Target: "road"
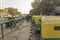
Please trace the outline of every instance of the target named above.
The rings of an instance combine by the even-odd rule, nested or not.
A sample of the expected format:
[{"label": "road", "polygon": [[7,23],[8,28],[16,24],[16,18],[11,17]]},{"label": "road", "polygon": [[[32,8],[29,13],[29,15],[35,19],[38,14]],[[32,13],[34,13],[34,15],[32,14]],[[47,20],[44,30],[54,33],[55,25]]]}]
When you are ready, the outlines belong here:
[{"label": "road", "polygon": [[9,35],[4,36],[4,40],[28,40],[30,35],[31,25],[31,23],[29,21],[28,24],[25,20],[24,23],[21,25],[20,25],[18,30],[9,34]]}]

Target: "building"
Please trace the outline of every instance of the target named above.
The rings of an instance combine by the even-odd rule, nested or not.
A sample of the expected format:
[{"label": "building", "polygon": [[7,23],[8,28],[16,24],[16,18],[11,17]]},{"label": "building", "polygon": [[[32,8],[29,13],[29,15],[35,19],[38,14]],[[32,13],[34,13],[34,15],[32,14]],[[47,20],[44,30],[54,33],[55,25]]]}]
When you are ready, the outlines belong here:
[{"label": "building", "polygon": [[8,15],[8,10],[4,9],[0,9],[0,17],[4,17],[4,16]]},{"label": "building", "polygon": [[0,5],[0,18],[5,16],[8,15],[8,10],[6,9],[5,8],[3,4],[1,2]]}]

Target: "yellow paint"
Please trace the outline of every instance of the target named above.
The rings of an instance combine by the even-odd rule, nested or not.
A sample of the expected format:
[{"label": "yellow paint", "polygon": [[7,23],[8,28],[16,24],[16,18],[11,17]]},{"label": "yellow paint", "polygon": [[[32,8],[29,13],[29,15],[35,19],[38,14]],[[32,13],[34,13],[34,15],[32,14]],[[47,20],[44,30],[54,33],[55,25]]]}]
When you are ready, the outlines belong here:
[{"label": "yellow paint", "polygon": [[36,28],[36,30],[40,30],[40,28]]},{"label": "yellow paint", "polygon": [[55,25],[56,26],[60,26],[60,16],[43,16],[42,19],[42,30],[41,28],[42,32],[42,37],[45,38],[60,38],[60,30],[54,30]]},{"label": "yellow paint", "polygon": [[0,9],[0,14],[5,14],[9,12],[5,9]]},{"label": "yellow paint", "polygon": [[32,20],[34,20],[34,16],[32,16]]},{"label": "yellow paint", "polygon": [[35,24],[40,24],[41,16],[33,16],[32,19],[37,23]]},{"label": "yellow paint", "polygon": [[[10,18],[8,17],[12,18],[12,15],[8,15],[6,16],[4,17],[6,18]],[[9,22],[9,20],[5,20],[5,22]]]},{"label": "yellow paint", "polygon": [[6,15],[8,16],[4,16],[8,18],[9,17],[13,18],[12,17],[12,15]]}]

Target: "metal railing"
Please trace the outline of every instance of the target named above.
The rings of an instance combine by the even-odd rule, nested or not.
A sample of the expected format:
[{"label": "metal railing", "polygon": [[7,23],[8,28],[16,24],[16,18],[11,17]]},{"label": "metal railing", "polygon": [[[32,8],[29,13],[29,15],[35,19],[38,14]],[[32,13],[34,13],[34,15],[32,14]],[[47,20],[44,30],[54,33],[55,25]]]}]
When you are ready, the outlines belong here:
[{"label": "metal railing", "polygon": [[[0,23],[0,30],[1,28],[0,35],[1,36],[0,40],[1,38],[4,39],[4,34],[6,33],[3,33],[9,30],[11,31],[9,32],[13,32],[13,28],[15,32],[23,22],[25,20],[23,19],[19,19],[18,22],[15,20],[8,21],[8,22],[12,22],[12,25],[10,27],[6,28],[6,26],[4,28],[4,24],[5,26],[6,24],[6,22],[2,23]],[[17,26],[17,24],[18,24],[18,25]]]}]

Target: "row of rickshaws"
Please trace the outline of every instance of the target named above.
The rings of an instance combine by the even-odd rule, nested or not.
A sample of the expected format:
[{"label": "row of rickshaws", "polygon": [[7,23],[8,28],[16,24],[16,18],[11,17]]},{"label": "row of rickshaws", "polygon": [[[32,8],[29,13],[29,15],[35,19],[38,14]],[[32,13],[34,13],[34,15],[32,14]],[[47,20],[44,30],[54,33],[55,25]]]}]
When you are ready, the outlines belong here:
[{"label": "row of rickshaws", "polygon": [[25,19],[24,18],[23,16],[18,17],[6,16],[4,18],[4,22],[6,26],[6,28],[10,27],[15,24],[20,22]]},{"label": "row of rickshaws", "polygon": [[60,16],[39,16],[41,15],[37,16],[33,15],[35,16],[32,16],[32,25],[34,28],[35,32],[40,33],[40,40],[60,40]]}]

